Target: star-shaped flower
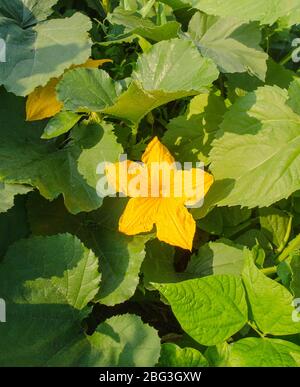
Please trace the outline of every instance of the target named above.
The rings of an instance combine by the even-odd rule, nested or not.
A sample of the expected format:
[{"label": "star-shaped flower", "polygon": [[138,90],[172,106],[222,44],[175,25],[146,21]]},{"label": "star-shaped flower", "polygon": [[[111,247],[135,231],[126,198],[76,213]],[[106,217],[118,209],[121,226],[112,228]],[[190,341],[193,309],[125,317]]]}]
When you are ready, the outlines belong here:
[{"label": "star-shaped flower", "polygon": [[[119,221],[119,231],[128,235],[133,235],[151,231],[155,225],[158,239],[172,245],[191,250],[196,227],[195,221],[185,206],[203,198],[213,182],[213,176],[201,169],[195,168],[184,170],[175,168],[175,160],[166,147],[155,137],[148,145],[142,157],[142,164],[126,160],[107,167],[106,172],[109,184],[117,191],[131,197]],[[164,173],[168,170],[170,174],[170,181],[163,180]],[[159,169],[158,174],[153,172],[158,165]],[[188,183],[183,188],[183,181]],[[200,174],[201,179],[195,179]],[[136,181],[140,182],[133,185]]]}]

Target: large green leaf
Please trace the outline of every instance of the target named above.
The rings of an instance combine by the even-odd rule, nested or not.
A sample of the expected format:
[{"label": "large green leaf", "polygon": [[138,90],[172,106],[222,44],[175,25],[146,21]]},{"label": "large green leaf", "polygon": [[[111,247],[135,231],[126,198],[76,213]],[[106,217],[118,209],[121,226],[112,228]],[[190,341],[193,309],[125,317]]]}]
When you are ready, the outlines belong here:
[{"label": "large green leaf", "polygon": [[273,244],[279,248],[285,241],[289,234],[288,226],[291,219],[288,214],[276,208],[263,208],[259,210],[260,222],[262,230],[266,236]]},{"label": "large green leaf", "polygon": [[199,9],[207,14],[220,16],[224,17],[233,15],[238,18],[244,21],[255,20],[259,20],[263,23],[268,24],[273,24],[279,17],[287,14],[291,11],[299,7],[299,2],[296,0],[289,0],[285,1],[279,0],[259,0],[255,1],[249,0],[229,0],[225,1],[207,0],[180,0],[182,3],[187,4]]},{"label": "large green leaf", "polygon": [[186,272],[189,277],[194,278],[215,274],[241,274],[245,261],[247,253],[247,248],[243,246],[234,243],[229,240],[221,239],[215,242],[210,242],[200,247],[197,253],[192,256],[187,267]]},{"label": "large green leaf", "polygon": [[0,262],[9,245],[18,240],[27,236],[30,232],[27,218],[26,205],[25,207],[26,198],[22,196],[23,197],[15,197],[15,205],[6,212],[4,213],[0,213]]},{"label": "large green leaf", "polygon": [[192,39],[199,49],[203,56],[213,59],[221,71],[227,73],[244,72],[246,71],[257,76],[264,81],[266,75],[267,67],[266,61],[268,57],[259,45],[261,38],[259,27],[256,23],[246,24],[233,16],[224,18],[219,18],[207,15],[197,12],[192,18],[189,25],[188,36]]},{"label": "large green leaf", "polygon": [[224,114],[226,110],[224,100],[218,95],[212,93],[210,94],[201,94],[193,98],[190,104],[189,109],[184,115],[176,117],[169,122],[167,126],[167,130],[164,135],[162,140],[175,157],[177,161],[184,162],[202,161],[206,164],[210,161],[208,156],[211,149],[211,144],[214,138],[219,125],[222,121]]},{"label": "large green leaf", "polygon": [[181,25],[176,21],[169,21],[164,24],[158,25],[154,24],[149,18],[144,18],[138,13],[117,8],[116,8],[113,13],[109,14],[107,18],[109,22],[115,25],[121,25],[125,27],[123,33],[137,34],[147,39],[155,41],[167,40],[173,38],[177,37],[177,33]]},{"label": "large green leaf", "polygon": [[125,301],[133,295],[139,282],[139,274],[141,265],[145,255],[145,242],[150,238],[147,236],[140,236],[130,237],[118,232],[118,221],[125,207],[127,200],[119,198],[106,198],[102,207],[98,210],[89,214],[80,214],[76,216],[69,214],[66,210],[61,200],[57,200],[50,203],[37,195],[33,195],[30,199],[28,204],[29,212],[29,219],[32,232],[36,235],[50,235],[65,232],[69,232],[78,236],[88,247],[92,249],[99,259],[102,278],[100,290],[96,298],[102,303],[109,305],[118,304]]},{"label": "large green leaf", "polygon": [[[229,207],[216,207],[211,211],[203,218],[198,221],[198,225],[201,230],[204,230],[212,234],[221,235],[226,237],[230,237],[235,234],[239,232],[251,224],[251,210],[237,206]],[[196,212],[193,210],[193,214],[195,217]]]},{"label": "large green leaf", "polygon": [[139,317],[134,315],[127,314],[120,316],[115,316],[100,324],[91,336],[83,336],[74,341],[67,347],[58,352],[51,360],[48,365],[55,366],[65,366],[108,367],[116,366],[121,367],[147,367],[154,366],[159,358],[160,348],[160,340],[155,329],[143,323]]},{"label": "large green leaf", "polygon": [[295,298],[300,298],[300,255],[294,255],[291,260],[292,280],[290,285],[291,287],[291,289]]},{"label": "large green leaf", "polygon": [[175,251],[174,247],[167,244],[158,240],[159,239],[155,239],[149,241],[146,246],[146,255],[141,268],[141,271],[143,274],[144,285],[151,288],[150,282],[162,283],[166,283],[179,282],[182,278],[182,273],[176,273],[174,265],[174,255]]},{"label": "large green leaf", "polygon": [[[112,132],[113,126],[103,123],[93,123],[91,130],[86,131],[86,138],[75,138],[64,147],[60,147],[58,143],[40,140],[42,124],[24,124],[24,101],[2,91],[1,95],[2,103],[0,109],[0,179],[8,183],[28,184],[38,188],[43,196],[51,200],[63,193],[67,208],[72,212],[90,211],[99,207],[103,199],[97,195],[95,184],[89,185],[79,171],[78,160],[85,150],[91,154],[91,161],[85,155],[85,161],[91,169],[87,177],[92,174],[96,175],[96,169],[99,162],[104,161],[117,161],[121,148]],[[84,163],[80,162],[80,170],[84,171]],[[94,146],[98,152],[98,158],[95,157]],[[91,121],[87,121],[81,125],[89,125]]]},{"label": "large green leaf", "polygon": [[65,109],[76,111],[102,111],[105,107],[113,105],[120,91],[117,86],[119,85],[114,82],[106,72],[102,70],[94,69],[79,68],[67,72],[57,86],[57,92],[60,100],[64,102]]},{"label": "large green leaf", "polygon": [[91,43],[87,31],[91,30],[91,23],[88,17],[79,13],[75,13],[72,17],[63,19],[54,19],[42,22],[30,28],[24,29],[13,20],[8,18],[2,18],[0,25],[0,34],[6,43],[6,50],[9,55],[7,62],[1,64],[0,69],[0,84],[4,84],[7,90],[23,96],[27,95],[34,90],[37,86],[44,85],[48,82],[50,78],[60,76],[63,72],[73,64],[81,64],[85,62],[90,55]]},{"label": "large green leaf", "polygon": [[175,344],[171,343],[166,343],[161,346],[161,353],[159,361],[158,366],[163,367],[204,367],[208,366],[208,363],[204,356],[200,352],[193,348],[185,347],[187,348],[181,348]]},{"label": "large green leaf", "polygon": [[19,194],[25,194],[31,191],[32,188],[17,184],[5,184],[0,182],[0,213],[5,212],[12,207],[13,207],[14,203],[14,197]]},{"label": "large green leaf", "polygon": [[0,7],[0,16],[16,20],[23,28],[30,26],[38,21],[42,21],[48,17],[52,12],[52,6],[56,4],[59,0],[1,0]]},{"label": "large green leaf", "polygon": [[36,237],[15,243],[9,250],[1,264],[0,277],[0,293],[6,302],[7,310],[7,322],[0,325],[0,366],[7,366],[112,366],[154,366],[158,359],[160,350],[160,341],[155,330],[146,325],[136,316],[129,315],[114,317],[100,324],[92,336],[85,335],[81,327],[81,321],[88,311],[86,304],[93,299],[99,288],[98,260],[92,252],[83,246],[77,238],[67,233],[50,237]]},{"label": "large green leaf", "polygon": [[292,314],[294,309],[292,304],[293,298],[292,294],[282,285],[267,277],[257,269],[253,262],[252,258],[249,254],[242,276],[247,292],[252,314],[252,319],[258,328],[265,334],[271,334],[276,336],[294,334],[300,332],[300,322],[294,322],[292,319]]},{"label": "large green leaf", "polygon": [[89,301],[93,299],[98,290],[100,277],[98,270],[98,261],[92,252],[84,247],[78,239],[67,234],[50,237],[37,237],[17,242],[9,248],[4,260],[1,264],[0,277],[0,294],[6,302],[7,322],[0,325],[0,339],[1,343],[0,358],[0,365],[43,365],[61,349],[77,336],[80,331],[80,322],[85,313],[83,310]]},{"label": "large green leaf", "polygon": [[[173,39],[155,44],[148,52],[141,55],[137,62],[136,70],[132,73],[132,80],[125,80],[129,87],[121,93],[121,87],[119,82],[115,83],[102,71],[83,69],[66,74],[58,86],[58,96],[68,109],[75,110],[82,108],[86,110],[103,112],[110,115],[131,121],[136,124],[149,112],[157,107],[173,100],[199,93],[207,89],[218,76],[218,71],[210,59],[202,58],[194,44],[191,42],[178,39]],[[78,94],[79,84],[81,89]],[[185,71],[181,72],[184,67]]]},{"label": "large green leaf", "polygon": [[216,202],[220,205],[240,205],[250,207],[265,207],[283,198],[287,198],[292,193],[300,188],[299,168],[300,158],[300,116],[293,111],[287,104],[288,92],[277,87],[266,86],[258,89],[255,93],[250,93],[236,102],[225,116],[218,138],[214,141],[212,151],[210,155],[212,161],[211,168],[216,181],[215,185],[207,195],[207,199],[210,204]]},{"label": "large green leaf", "polygon": [[233,343],[227,347],[227,351],[223,352],[217,349],[211,348],[208,350],[207,354],[212,364],[216,366],[220,365],[230,367],[294,367],[299,366],[300,347],[297,345],[287,341],[278,339],[258,338],[248,337]]},{"label": "large green leaf", "polygon": [[247,321],[247,307],[243,285],[239,277],[231,275],[216,275],[198,279],[194,279],[173,284],[153,284],[169,302],[174,313],[180,324],[186,333],[201,344],[206,345],[214,345],[227,339],[242,328]]}]

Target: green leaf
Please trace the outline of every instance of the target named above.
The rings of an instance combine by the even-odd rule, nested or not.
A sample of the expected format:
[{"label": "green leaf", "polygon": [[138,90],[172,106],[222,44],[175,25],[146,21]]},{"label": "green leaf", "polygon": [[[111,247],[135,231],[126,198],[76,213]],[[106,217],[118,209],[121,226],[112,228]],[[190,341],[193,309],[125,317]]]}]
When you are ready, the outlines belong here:
[{"label": "green leaf", "polygon": [[139,274],[141,266],[145,256],[145,244],[149,238],[149,235],[139,235],[132,237],[119,233],[117,224],[127,201],[120,198],[107,198],[104,202],[103,206],[94,214],[92,214],[97,223],[93,233],[90,233],[86,243],[91,246],[100,259],[100,264],[103,275],[102,278],[102,285],[96,299],[102,303],[108,305],[113,305],[121,303],[132,297],[139,282]]},{"label": "green leaf", "polygon": [[99,210],[86,214],[72,215],[67,212],[61,200],[57,200],[51,203],[46,201],[42,198],[35,195],[30,198],[28,206],[29,211],[29,219],[32,232],[36,235],[50,235],[65,232],[69,232],[76,235],[90,248],[91,248],[99,259],[99,264],[102,275],[101,287],[96,299],[102,303],[108,305],[113,305],[121,303],[130,298],[134,293],[138,284],[141,265],[145,256],[145,243],[150,237],[146,235],[130,237],[118,232],[118,221],[128,200],[120,198],[106,198],[102,206]]},{"label": "green leaf", "polygon": [[169,41],[163,41],[156,44],[146,53],[141,56],[138,60],[136,69],[132,75],[133,81],[126,92],[121,95],[114,106],[106,109],[106,113],[130,120],[137,123],[149,112],[157,107],[173,100],[203,92],[218,76],[218,72],[212,61],[201,57],[193,43],[177,39],[173,39]]},{"label": "green leaf", "polygon": [[105,107],[113,105],[118,95],[117,85],[104,70],[82,68],[78,68],[67,72],[57,86],[57,91],[58,97],[64,104],[65,109],[69,110],[85,112],[90,111],[102,111]]},{"label": "green leaf", "polygon": [[160,349],[160,340],[155,329],[143,323],[140,317],[134,315],[127,314],[120,316],[115,316],[100,324],[91,336],[84,336],[79,340],[75,341],[61,351],[52,358],[49,365],[95,367],[150,367],[155,365],[159,357]]},{"label": "green leaf", "polygon": [[206,197],[212,196],[207,200],[223,205],[238,205],[250,207],[266,207],[282,199],[287,197],[300,188],[300,178],[298,180],[300,143],[299,131],[300,127],[300,117],[286,103],[288,96],[286,91],[276,87],[265,86],[237,100],[236,102],[225,116],[218,139],[213,142],[213,147],[210,157],[212,161],[211,170],[216,180],[215,189],[210,191]]},{"label": "green leaf", "polygon": [[[121,93],[121,83],[115,83],[102,71],[90,71],[86,69],[79,69],[67,74],[58,86],[58,94],[61,101],[65,104],[66,108],[71,110],[98,111],[138,124],[141,119],[153,109],[176,99],[197,94],[206,90],[217,77],[219,73],[212,61],[202,57],[192,42],[175,39],[156,43],[150,50],[140,56],[137,62],[136,69],[133,73],[129,87]],[[128,84],[130,80],[126,79],[122,84]],[[86,85],[82,91],[82,84]],[[181,72],[183,67],[185,71]]]},{"label": "green leaf", "polygon": [[162,0],[161,2],[166,4],[173,8],[175,10],[176,10],[188,7],[188,5],[183,1],[185,0]]},{"label": "green leaf", "polygon": [[252,338],[248,337],[240,340],[232,344],[228,347],[228,351],[226,355],[222,354],[216,355],[214,357],[214,362],[217,363],[223,360],[222,366],[237,367],[294,367],[299,366],[300,362],[295,359],[300,356],[300,348],[299,346],[287,341],[278,339],[258,338]]},{"label": "green leaf", "polygon": [[[98,164],[102,162],[117,161],[123,152],[122,146],[117,142],[117,138],[115,134],[113,125],[103,121],[100,122],[92,120],[86,120],[80,123],[77,128],[75,128],[72,134],[75,140],[83,145],[82,151],[78,159],[78,171],[85,179],[90,186],[96,188],[100,176],[97,171]],[[94,142],[90,141],[94,139]]]},{"label": "green leaf", "polygon": [[21,194],[19,195],[25,194],[31,191],[31,187],[27,187],[22,185],[16,184],[5,184],[0,182],[0,213],[5,212],[11,208],[14,204],[14,200],[15,196]]},{"label": "green leaf", "polygon": [[286,28],[290,28],[291,26],[299,24],[300,16],[300,9],[298,8],[299,9],[294,9],[291,13],[282,17],[278,20],[278,26],[283,29]]},{"label": "green leaf", "polygon": [[289,263],[285,261],[282,262],[281,261],[277,267],[277,272],[278,276],[280,279],[282,284],[288,289],[290,288],[290,284],[292,275],[292,271]]},{"label": "green leaf", "polygon": [[273,24],[280,16],[284,16],[294,9],[299,7],[299,4],[297,0],[292,0],[285,2],[276,0],[260,1],[253,2],[252,0],[229,0],[220,2],[213,0],[179,0],[183,3],[188,4],[210,15],[213,15],[225,17],[234,15],[237,18],[244,21],[255,20],[259,20],[263,24]]},{"label": "green leaf", "polygon": [[187,348],[181,348],[175,344],[171,343],[166,343],[161,345],[161,353],[159,361],[158,366],[163,367],[207,367],[208,363],[204,356],[200,352],[193,348],[185,347]]},{"label": "green leaf", "polygon": [[78,12],[69,18],[57,19],[42,22],[30,28],[24,29],[13,20],[8,18],[2,18],[0,28],[0,34],[6,43],[6,49],[9,54],[10,60],[0,65],[0,85],[3,83],[7,90],[21,96],[25,96],[32,92],[37,86],[44,86],[51,78],[60,76],[68,68],[72,65],[81,64],[85,62],[90,55],[91,43],[87,31],[91,30],[91,23],[88,17]]},{"label": "green leaf", "polygon": [[27,218],[27,214],[25,204],[25,199],[27,199],[24,196],[20,197],[15,197],[15,205],[6,212],[4,213],[0,213],[0,262],[8,247],[14,242],[22,238],[27,237],[30,231]]},{"label": "green leaf", "polygon": [[[112,126],[107,124],[95,124],[92,130],[86,132],[86,138],[75,139],[61,148],[58,143],[40,140],[42,124],[24,124],[24,101],[9,94],[4,93],[2,89],[1,95],[0,120],[0,179],[6,183],[27,184],[38,188],[41,194],[50,201],[63,194],[67,208],[73,213],[84,211],[90,211],[99,207],[103,199],[98,196],[96,190],[96,185],[89,185],[85,179],[80,173],[78,163],[80,157],[87,147],[93,159],[88,161],[85,156],[85,161],[92,169],[87,177],[92,174],[96,175],[97,164],[104,159],[108,161],[117,161],[121,149],[112,133]],[[94,156],[94,148],[102,150],[96,160]],[[84,171],[84,163],[80,163],[80,170]],[[108,155],[105,151],[106,147],[112,153]],[[12,105],[15,113],[10,114]]]},{"label": "green leaf", "polygon": [[[256,77],[252,76],[248,73],[234,73],[225,75],[227,79],[226,83],[230,100],[234,101],[238,97],[246,95],[248,91],[255,91],[259,86],[263,86],[264,82],[260,80]],[[288,88],[291,83],[295,77],[295,73],[279,64],[269,57],[267,61],[267,71],[266,75],[265,84],[272,86],[276,85],[282,88]]]},{"label": "green leaf", "polygon": [[266,61],[268,56],[262,49],[259,44],[261,40],[261,34],[257,23],[246,24],[233,16],[222,18],[218,18],[197,12],[192,18],[189,25],[188,36],[192,39],[199,49],[203,56],[211,58],[218,66],[221,71],[226,73],[247,72],[256,75],[259,79],[264,80],[266,75],[267,67]]},{"label": "green leaf", "polygon": [[265,235],[262,231],[254,228],[246,231],[242,234],[236,238],[235,242],[239,244],[244,245],[252,249],[253,248],[258,245],[263,248],[266,252],[271,252],[273,251],[271,243],[269,241]]},{"label": "green leaf", "polygon": [[291,264],[290,264],[292,272],[292,280],[290,285],[291,287],[291,291],[292,291],[295,298],[300,298],[300,256],[298,255],[294,255],[291,260]]},{"label": "green leaf", "polygon": [[249,254],[242,276],[246,289],[252,313],[252,318],[258,328],[265,334],[271,334],[276,336],[294,334],[300,332],[300,322],[293,322],[292,317],[292,313],[294,309],[292,304],[293,298],[292,294],[283,286],[275,281],[267,277],[257,269],[253,262],[252,258]]},{"label": "green leaf", "polygon": [[81,116],[75,113],[69,112],[64,112],[64,111],[59,113],[52,118],[50,120],[45,128],[41,138],[45,139],[49,139],[57,137],[65,133],[66,133],[80,120]]},{"label": "green leaf", "polygon": [[263,208],[259,210],[260,222],[262,230],[266,236],[276,247],[280,247],[284,242],[287,236],[288,238],[288,227],[291,220],[290,216],[286,213],[276,208]]},{"label": "green leaf", "polygon": [[214,274],[233,274],[237,275],[241,274],[247,254],[248,249],[245,247],[234,243],[229,240],[224,239],[220,239],[215,242],[210,242],[200,247],[197,254],[192,255],[191,259],[188,264],[186,271],[187,275],[191,278],[194,278],[206,276]]},{"label": "green leaf", "polygon": [[1,266],[1,293],[8,302],[18,304],[24,304],[28,302],[34,304],[59,304],[69,305],[76,309],[81,310],[93,299],[99,289],[100,276],[98,272],[98,262],[93,252],[84,247],[80,241],[75,237],[69,234],[60,234],[60,235],[49,237],[36,237],[19,241],[10,247]]},{"label": "green leaf", "polygon": [[239,277],[231,275],[216,275],[198,279],[194,279],[174,284],[153,284],[169,302],[175,316],[186,333],[202,345],[214,345],[227,339],[241,329],[247,321],[247,307],[243,285]]},{"label": "green leaf", "polygon": [[150,284],[151,282],[162,283],[166,283],[179,282],[183,277],[182,273],[176,273],[174,265],[174,255],[175,251],[174,247],[158,240],[159,239],[155,239],[149,241],[146,245],[146,255],[141,268],[141,271],[143,274],[144,285],[148,288],[153,289]]},{"label": "green leaf", "polygon": [[215,136],[218,125],[222,122],[223,116],[226,110],[223,98],[212,93],[210,94],[201,94],[193,98],[190,104],[189,112],[184,115],[176,117],[169,122],[167,126],[167,130],[164,135],[162,140],[175,157],[177,161],[183,162],[196,161],[203,161],[206,165],[209,161],[209,153],[211,149],[211,144]]},{"label": "green leaf", "polygon": [[249,225],[251,214],[251,210],[244,208],[240,208],[238,205],[233,207],[216,207],[211,211],[203,218],[198,221],[199,228],[213,234],[222,235],[226,237],[230,237],[236,233],[240,231],[245,227]]},{"label": "green leaf", "polygon": [[38,21],[42,21],[46,19],[52,12],[52,8],[59,0],[1,0],[0,9],[0,16],[16,20],[23,28],[30,26]]},{"label": "green leaf", "polygon": [[85,335],[80,325],[82,319],[87,313],[86,304],[93,299],[98,290],[100,277],[98,270],[98,261],[92,252],[83,246],[77,238],[68,234],[49,237],[36,237],[15,243],[9,250],[1,265],[0,276],[0,294],[5,299],[7,307],[7,323],[0,325],[0,364],[12,366],[112,366],[153,366],[158,360],[160,349],[160,341],[156,331],[143,323],[139,317],[127,315],[114,317],[100,324],[92,336]]},{"label": "green leaf", "polygon": [[60,350],[76,337],[80,331],[80,322],[87,310],[83,311],[88,302],[92,300],[98,290],[100,277],[98,270],[98,261],[92,252],[84,247],[76,237],[65,234],[51,237],[37,237],[17,242],[9,248],[4,260],[1,264],[0,277],[0,294],[6,300],[7,323],[0,325],[0,362],[1,366],[10,365],[23,366],[44,365]]},{"label": "green leaf", "polygon": [[289,99],[288,103],[289,105],[296,113],[300,114],[300,104],[299,99],[300,85],[300,81],[297,77],[290,85],[288,91],[289,95]]},{"label": "green leaf", "polygon": [[124,33],[136,34],[148,39],[155,41],[167,40],[177,37],[177,33],[181,25],[176,21],[169,21],[164,24],[160,25],[156,25],[148,18],[144,18],[139,14],[135,12],[123,10],[123,9],[116,8],[113,13],[108,15],[107,20],[112,24],[116,25],[120,25],[125,26]]}]

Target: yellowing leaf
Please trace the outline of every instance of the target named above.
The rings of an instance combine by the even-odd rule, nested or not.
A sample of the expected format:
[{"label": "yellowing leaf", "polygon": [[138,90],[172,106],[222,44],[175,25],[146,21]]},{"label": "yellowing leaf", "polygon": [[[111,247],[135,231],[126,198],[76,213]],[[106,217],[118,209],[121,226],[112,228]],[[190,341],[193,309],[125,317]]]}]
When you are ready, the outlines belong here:
[{"label": "yellowing leaf", "polygon": [[[55,115],[60,112],[63,106],[61,102],[57,100],[56,95],[56,87],[61,78],[53,78],[48,82],[46,86],[42,86],[38,87],[28,96],[26,106],[26,121],[33,121],[40,120],[51,117]],[[97,68],[103,64],[112,61],[108,59],[94,60],[90,58],[84,63],[80,65],[72,66],[67,71],[78,67]]]},{"label": "yellowing leaf", "polygon": [[28,96],[26,104],[26,121],[32,121],[41,120],[46,118],[51,117],[59,113],[63,106],[63,103],[57,100],[55,88],[59,81],[59,78],[54,78],[49,81],[47,85],[43,87],[38,87]]}]

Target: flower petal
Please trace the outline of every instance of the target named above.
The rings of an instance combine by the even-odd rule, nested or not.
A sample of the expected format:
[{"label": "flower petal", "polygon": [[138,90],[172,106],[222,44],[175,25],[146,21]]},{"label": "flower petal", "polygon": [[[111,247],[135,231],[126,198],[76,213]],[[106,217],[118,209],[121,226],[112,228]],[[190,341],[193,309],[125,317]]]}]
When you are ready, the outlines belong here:
[{"label": "flower petal", "polygon": [[154,137],[150,143],[148,145],[142,157],[142,161],[146,164],[150,164],[153,162],[159,163],[166,162],[170,164],[174,164],[175,160],[167,148],[159,141],[158,137]]},{"label": "flower petal", "polygon": [[184,249],[192,250],[193,240],[196,229],[196,223],[192,216],[182,204],[182,200],[173,198],[163,199],[162,198],[156,218],[157,238],[160,240],[172,245],[180,247]]},{"label": "flower petal", "polygon": [[154,198],[131,198],[128,203],[119,221],[119,231],[124,233],[128,235],[133,235],[138,234],[144,232],[148,232],[152,230],[157,214],[161,199]]},{"label": "flower petal", "polygon": [[193,206],[194,205],[203,199],[206,194],[213,183],[214,179],[212,175],[205,171],[200,168],[193,168],[182,172],[183,174],[183,179],[184,183],[183,190],[183,196],[185,199],[185,204],[189,206]]},{"label": "flower petal", "polygon": [[[129,160],[125,160],[120,162],[114,163],[109,163],[106,165],[105,172],[109,185],[114,188],[116,192],[120,192],[126,196],[134,197],[143,196],[147,195],[140,195],[139,187],[135,187],[134,182],[138,180],[142,180],[143,172],[147,175],[147,172],[141,163],[135,162]],[[148,179],[144,182],[147,183]]]}]

